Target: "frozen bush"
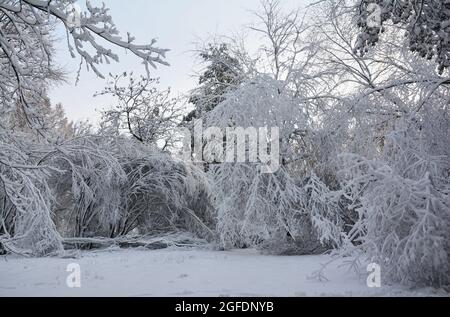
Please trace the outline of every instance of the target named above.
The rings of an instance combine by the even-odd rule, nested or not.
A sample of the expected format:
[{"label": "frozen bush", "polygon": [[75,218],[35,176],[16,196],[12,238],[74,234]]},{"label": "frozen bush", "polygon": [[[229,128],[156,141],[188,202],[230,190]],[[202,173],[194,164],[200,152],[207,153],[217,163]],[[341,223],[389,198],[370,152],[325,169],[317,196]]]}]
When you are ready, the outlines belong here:
[{"label": "frozen bush", "polygon": [[257,246],[272,253],[283,254],[311,254],[324,252],[332,246],[340,243],[340,221],[339,210],[331,191],[316,178],[312,176],[305,186],[300,186],[283,168],[273,174],[261,174],[257,164],[253,165],[242,164],[223,164],[216,169],[214,173],[215,184],[217,193],[218,211],[217,230],[220,240],[220,245],[225,248]]},{"label": "frozen bush", "polygon": [[449,179],[445,177],[445,162],[444,158],[421,151],[420,146],[402,133],[395,133],[390,136],[386,149],[385,160],[369,160],[357,155],[343,155],[344,168],[341,174],[346,181],[346,193],[358,215],[358,220],[347,237],[373,261],[381,264],[387,280],[414,285],[448,285],[450,276],[449,256],[450,252],[450,212]]}]

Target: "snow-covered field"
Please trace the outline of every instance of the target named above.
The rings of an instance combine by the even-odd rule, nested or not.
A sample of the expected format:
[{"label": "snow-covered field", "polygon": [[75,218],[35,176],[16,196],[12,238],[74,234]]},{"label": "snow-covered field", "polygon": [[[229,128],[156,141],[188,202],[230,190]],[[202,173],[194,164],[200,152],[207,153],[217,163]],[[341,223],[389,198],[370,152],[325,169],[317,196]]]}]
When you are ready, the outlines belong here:
[{"label": "snow-covered field", "polygon": [[[82,253],[80,257],[67,259],[55,258],[20,258],[12,256],[0,257],[0,296],[225,296],[403,296],[414,296],[429,295],[446,296],[446,292],[429,289],[421,290],[410,290],[397,286],[386,286],[376,289],[366,287],[366,276],[359,276],[334,262],[325,272],[329,281],[323,282],[310,278],[311,274],[319,268],[321,263],[329,261],[329,256],[295,256],[287,257],[262,255],[253,250],[244,250],[225,252],[205,250],[190,250],[166,249],[157,251],[141,250],[120,250]],[[69,274],[66,270],[69,263],[78,263],[81,269],[81,288],[69,288],[65,282]]]}]

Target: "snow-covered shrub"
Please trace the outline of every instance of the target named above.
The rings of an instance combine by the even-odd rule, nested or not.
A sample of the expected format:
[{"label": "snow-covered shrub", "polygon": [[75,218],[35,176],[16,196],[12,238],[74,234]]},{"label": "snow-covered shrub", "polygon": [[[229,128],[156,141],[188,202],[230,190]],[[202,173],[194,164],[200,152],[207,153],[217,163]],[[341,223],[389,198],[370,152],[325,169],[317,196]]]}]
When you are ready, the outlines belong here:
[{"label": "snow-covered shrub", "polygon": [[348,238],[370,257],[372,261],[382,265],[384,276],[389,280],[415,285],[447,285],[450,280],[450,200],[449,191],[450,185],[448,157],[436,156],[426,150],[427,145],[414,138],[414,132],[408,129],[402,131],[394,131],[388,137],[383,159],[370,160],[357,155],[343,155],[344,168],[341,175],[345,180],[345,189],[347,197],[353,202],[352,206],[358,213],[358,220],[349,233]]},{"label": "snow-covered shrub", "polygon": [[147,234],[160,231],[181,230],[189,231],[202,237],[212,238],[215,219],[215,215],[211,200],[212,196],[208,180],[202,170],[189,163],[174,160],[168,153],[163,153],[156,149],[140,144],[134,144],[141,152],[133,157],[125,156],[120,157],[124,170],[127,175],[127,180],[123,188],[121,195],[125,205],[122,207],[125,221],[122,234],[125,234],[136,228],[140,234]]},{"label": "snow-covered shrub", "polygon": [[51,166],[38,165],[31,155],[26,152],[24,143],[11,143],[6,135],[0,135],[0,242],[6,251],[23,254],[39,256],[62,250],[61,238],[51,218],[51,205],[53,198],[47,181],[51,173],[60,172]]},{"label": "snow-covered shrub", "polygon": [[321,244],[336,248],[341,246],[342,242],[344,227],[344,211],[340,205],[341,193],[340,191],[332,191],[313,173],[312,173],[303,189],[306,191],[307,200],[305,208],[305,212],[309,215],[312,225],[315,230],[315,235],[320,240]]},{"label": "snow-covered shrub", "polygon": [[221,247],[226,248],[256,246],[272,253],[283,254],[311,254],[323,252],[333,246],[337,246],[340,242],[340,225],[339,210],[331,191],[315,177],[311,177],[305,186],[294,179],[283,168],[272,174],[261,174],[259,165],[241,164],[220,164],[213,173],[217,195],[217,206],[218,210],[217,229]]},{"label": "snow-covered shrub", "polygon": [[123,137],[85,136],[65,142],[44,157],[42,161],[55,166],[64,171],[63,175],[54,174],[50,181],[52,188],[55,192],[56,198],[53,208],[55,221],[63,237],[102,237],[113,238],[127,235],[131,233],[146,234],[165,231],[184,230],[197,234],[210,237],[214,214],[209,201],[211,196],[203,172],[193,166],[172,159],[169,154],[162,152],[156,148]]},{"label": "snow-covered shrub", "polygon": [[292,237],[297,237],[301,219],[300,200],[303,196],[303,192],[287,174],[283,171],[273,174],[261,174],[257,165],[242,164],[221,164],[214,173],[215,184],[218,195],[218,219],[217,230],[220,235],[220,243],[222,247],[226,248],[252,246],[276,239],[281,242],[283,239],[287,239],[288,234]]},{"label": "snow-covered shrub", "polygon": [[105,236],[110,237],[114,235],[112,231],[121,216],[120,211],[121,199],[120,194],[121,186],[126,182],[126,176],[119,162],[108,149],[108,142],[98,137],[83,137],[67,141],[57,146],[55,150],[48,153],[41,161],[55,166],[64,171],[63,175],[54,175],[50,183],[57,197],[54,207],[56,221],[60,226],[61,233],[68,237],[82,237]]}]

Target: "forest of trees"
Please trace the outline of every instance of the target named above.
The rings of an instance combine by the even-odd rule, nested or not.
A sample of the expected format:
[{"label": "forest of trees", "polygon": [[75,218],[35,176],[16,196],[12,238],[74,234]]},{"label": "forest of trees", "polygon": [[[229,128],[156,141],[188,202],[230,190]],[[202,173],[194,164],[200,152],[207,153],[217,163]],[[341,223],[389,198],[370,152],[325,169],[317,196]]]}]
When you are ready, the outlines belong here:
[{"label": "forest of trees", "polygon": [[[121,37],[106,7],[94,7],[88,3],[78,25],[70,24],[68,9],[76,0],[0,0],[0,252],[32,256],[60,255],[67,248],[94,248],[96,241],[143,237],[171,232],[187,232],[222,249],[254,247],[272,254],[317,254],[329,251],[340,256],[364,257],[383,266],[385,280],[415,286],[441,286],[450,284],[450,7],[449,1],[324,0],[299,11],[284,11],[280,0],[263,0],[255,16],[258,22],[246,28],[246,36],[259,39],[261,44],[255,52],[247,48],[245,38],[218,37],[200,48],[199,54],[204,66],[196,87],[185,98],[173,99],[169,90],[160,90],[157,79],[150,78],[151,68],[169,64],[165,55],[168,50],[157,48],[156,43],[136,44],[133,36]],[[61,24],[67,31],[68,52],[102,79],[110,60],[119,61],[114,49],[126,49],[143,63],[147,76],[136,76],[132,72],[109,76],[101,95],[109,95],[116,101],[115,108],[103,112],[98,129],[82,123],[73,124],[66,118],[61,105],[53,106],[47,96],[51,85],[64,79],[64,73],[54,61],[54,28]],[[181,159],[177,131],[181,126],[192,130],[195,119],[201,119],[206,127],[278,127],[280,131],[280,168],[274,173],[260,173],[260,163],[195,163]],[[377,4],[381,14],[379,27],[367,24],[369,3]]]}]

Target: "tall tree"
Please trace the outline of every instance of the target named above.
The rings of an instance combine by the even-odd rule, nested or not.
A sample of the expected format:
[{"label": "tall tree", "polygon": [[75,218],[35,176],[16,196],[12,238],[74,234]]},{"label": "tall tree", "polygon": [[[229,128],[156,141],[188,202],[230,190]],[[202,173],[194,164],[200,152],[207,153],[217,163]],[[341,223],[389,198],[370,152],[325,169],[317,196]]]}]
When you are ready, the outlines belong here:
[{"label": "tall tree", "polygon": [[[167,50],[154,47],[155,40],[145,45],[134,44],[134,38],[129,33],[125,39],[119,36],[119,31],[114,24],[108,8],[104,5],[100,7],[93,6],[87,0],[85,12],[74,11],[76,0],[1,0],[0,5],[0,190],[0,243],[6,250],[23,254],[43,255],[62,249],[61,238],[53,222],[51,209],[53,198],[48,178],[61,170],[42,163],[42,154],[54,151],[61,154],[61,147],[48,148],[45,143],[37,144],[25,134],[15,133],[4,120],[5,114],[11,114],[18,107],[28,126],[37,131],[45,138],[45,123],[42,105],[45,101],[46,91],[50,82],[61,78],[61,73],[54,64],[52,50],[53,39],[52,34],[53,28],[57,23],[62,24],[67,32],[68,47],[72,57],[80,56],[82,62],[95,72],[98,76],[103,77],[98,66],[111,60],[118,61],[118,56],[108,47],[104,43],[130,51],[142,61],[145,66],[168,65],[164,58]],[[77,153],[81,157],[86,158],[91,153],[82,145]],[[63,155],[67,164],[73,164],[67,150]],[[98,161],[102,157],[95,156]]]},{"label": "tall tree", "polygon": [[219,44],[210,44],[204,49],[200,51],[200,57],[207,65],[204,71],[199,77],[199,87],[193,91],[188,101],[196,108],[186,116],[185,121],[189,122],[195,119],[200,118],[206,113],[215,108],[218,104],[224,100],[224,94],[238,85],[242,79],[242,68],[238,59],[233,56],[226,43]]},{"label": "tall tree", "polygon": [[155,47],[155,40],[146,45],[139,45],[134,43],[135,38],[129,34],[125,39],[119,36],[119,32],[112,19],[106,6],[98,7],[92,6],[88,0],[86,4],[86,12],[74,12],[76,6],[76,0],[59,0],[55,1],[33,0],[5,0],[0,2],[0,57],[3,61],[0,65],[0,75],[2,79],[0,86],[0,94],[2,101],[11,102],[12,98],[19,101],[30,125],[38,128],[39,120],[38,115],[34,113],[33,104],[39,103],[48,82],[59,77],[53,64],[51,30],[56,23],[63,24],[67,32],[68,47],[72,57],[79,56],[83,62],[100,77],[104,77],[98,68],[101,63],[109,63],[111,59],[118,62],[119,58],[110,48],[103,45],[102,41],[117,47],[123,48],[131,52],[143,61],[145,67],[161,64],[168,65],[164,58],[167,50]]}]

